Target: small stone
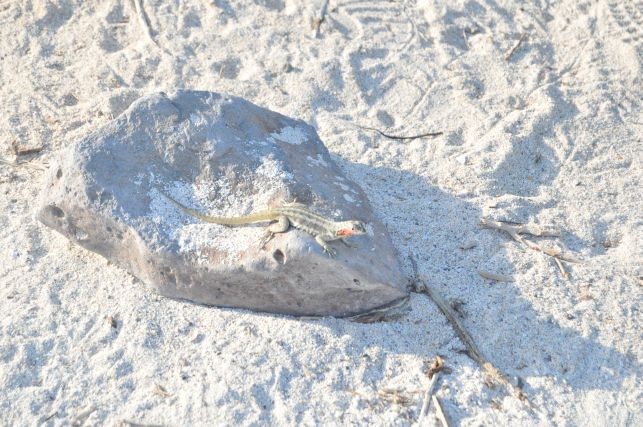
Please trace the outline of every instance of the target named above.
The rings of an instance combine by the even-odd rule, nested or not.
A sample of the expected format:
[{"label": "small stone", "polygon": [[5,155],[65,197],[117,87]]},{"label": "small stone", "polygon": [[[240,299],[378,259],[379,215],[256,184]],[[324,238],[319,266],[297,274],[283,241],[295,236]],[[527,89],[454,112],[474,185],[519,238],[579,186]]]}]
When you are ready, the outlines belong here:
[{"label": "small stone", "polygon": [[[345,177],[312,127],[237,98],[210,92],[180,91],[170,96],[161,93],[140,98],[116,119],[66,149],[52,165],[40,202],[39,219],[77,244],[98,253],[154,287],[163,295],[208,304],[296,315],[351,316],[398,304],[407,297],[406,284],[385,226],[373,216],[367,197],[359,186]],[[237,216],[295,200],[332,220],[360,220],[367,223],[368,234],[350,238],[351,248],[336,241],[330,243],[338,255],[331,259],[307,232],[293,229],[277,234],[264,246],[265,224],[229,227],[203,222],[178,210],[158,189],[196,210],[210,215]]]},{"label": "small stone", "polygon": [[473,249],[473,248],[477,246],[478,242],[475,240],[471,239],[466,241],[460,245],[460,249],[465,250]]}]

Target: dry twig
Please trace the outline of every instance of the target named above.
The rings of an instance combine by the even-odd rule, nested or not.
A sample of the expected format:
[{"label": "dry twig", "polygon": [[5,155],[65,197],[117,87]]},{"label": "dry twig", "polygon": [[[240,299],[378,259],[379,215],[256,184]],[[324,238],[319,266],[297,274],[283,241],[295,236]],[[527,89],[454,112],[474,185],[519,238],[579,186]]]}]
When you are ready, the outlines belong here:
[{"label": "dry twig", "polygon": [[444,411],[443,410],[440,401],[437,396],[434,395],[432,398],[433,403],[436,409],[436,416],[441,423],[442,427],[449,427],[449,423]]},{"label": "dry twig", "polygon": [[56,410],[56,411],[46,417],[42,420],[42,423],[44,423],[48,421],[53,418],[53,417],[58,415],[58,410]]},{"label": "dry twig", "polygon": [[[386,388],[377,391],[375,401],[379,407],[382,402],[406,407],[412,405],[413,399],[408,394],[417,392],[406,392],[400,389],[392,389]],[[355,390],[348,390],[352,395],[360,397],[368,401],[372,404],[374,403],[372,397]]]},{"label": "dry twig", "polygon": [[564,279],[568,279],[568,275],[563,265],[559,259],[555,257],[553,258],[557,265]]},{"label": "dry twig", "polygon": [[158,384],[155,384],[155,388],[154,386],[152,393],[156,395],[163,398],[168,398],[172,396],[172,394],[168,392],[167,391],[164,387]]},{"label": "dry twig", "polygon": [[527,35],[526,33],[522,33],[519,39],[515,45],[506,53],[505,58],[506,61],[509,61],[524,41],[526,39]]},{"label": "dry twig", "polygon": [[161,425],[153,424],[144,424],[128,420],[121,420],[117,426],[120,427],[162,427]]},{"label": "dry twig", "polygon": [[79,426],[83,425],[85,421],[97,408],[93,405],[89,405],[89,406],[76,415],[73,419],[71,423],[72,426]]},{"label": "dry twig", "polygon": [[420,138],[429,137],[435,137],[443,134],[443,131],[435,132],[431,132],[410,136],[401,136],[388,134],[380,130],[375,128],[358,125],[356,126],[364,130],[374,131],[387,138],[397,140],[412,140]]},{"label": "dry twig", "polygon": [[23,166],[28,168],[41,170],[42,171],[46,170],[46,168],[36,164],[25,161],[21,162],[11,162],[5,159],[1,158],[0,159],[0,164],[5,164],[12,167],[16,168],[23,167]]},{"label": "dry twig", "polygon": [[43,150],[44,146],[30,147],[23,147],[19,145],[15,140],[12,144],[12,148],[14,152],[14,153],[17,157],[22,156],[26,156],[39,153]]},{"label": "dry twig", "polygon": [[504,374],[490,362],[485,358],[474,342],[472,338],[461,323],[456,314],[451,308],[425,281],[421,279],[417,270],[417,263],[412,255],[410,258],[414,273],[415,290],[426,295],[435,303],[445,316],[454,329],[456,333],[467,349],[467,353],[485,372],[488,378],[492,383],[501,384],[521,401],[529,403],[527,397],[521,390],[514,386]]},{"label": "dry twig", "polygon": [[540,252],[557,260],[557,264],[564,277],[568,276],[559,260],[574,263],[578,263],[582,261],[574,255],[566,252],[559,248],[551,248],[543,247],[521,236],[521,234],[530,234],[537,237],[556,237],[560,235],[559,231],[549,228],[541,228],[540,226],[532,224],[513,224],[485,219],[479,220],[482,227],[503,231],[510,235],[512,239],[522,244],[535,251]]},{"label": "dry twig", "polygon": [[152,36],[151,28],[150,27],[147,16],[146,17],[145,11],[143,7],[142,0],[133,0],[135,6],[137,17],[138,15],[139,22],[146,36],[154,45],[159,46]]},{"label": "dry twig", "polygon": [[377,392],[377,396],[381,399],[390,403],[396,404],[402,406],[408,406],[412,403],[412,399],[408,396],[404,395],[403,391],[399,389],[382,389]]},{"label": "dry twig", "polygon": [[479,270],[478,273],[480,276],[486,279],[501,282],[513,282],[515,281],[513,277],[511,276],[505,275]]},{"label": "dry twig", "polygon": [[313,37],[318,38],[320,34],[320,28],[322,23],[324,22],[327,11],[329,0],[323,0],[319,13],[312,21],[312,27],[314,31]]},{"label": "dry twig", "polygon": [[430,378],[430,382],[428,387],[425,393],[422,406],[420,412],[418,422],[421,422],[428,412],[430,407],[431,401],[433,394],[439,375],[440,371],[444,368],[444,363],[443,359],[439,356],[437,356],[434,361],[427,374]]}]

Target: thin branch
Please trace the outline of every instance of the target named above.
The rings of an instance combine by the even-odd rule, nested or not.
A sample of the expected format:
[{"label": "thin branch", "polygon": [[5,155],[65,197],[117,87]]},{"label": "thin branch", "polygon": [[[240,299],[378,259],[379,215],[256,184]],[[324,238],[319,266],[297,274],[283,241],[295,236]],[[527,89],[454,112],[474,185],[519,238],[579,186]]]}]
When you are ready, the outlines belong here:
[{"label": "thin branch", "polygon": [[563,278],[567,279],[568,277],[568,275],[563,265],[559,259],[555,257],[554,256],[554,260],[556,263],[563,276]]},{"label": "thin branch", "polygon": [[432,397],[439,374],[436,373],[432,378],[426,391],[424,396],[423,403],[418,420],[420,424],[426,415],[427,415],[430,408],[431,398]]},{"label": "thin branch", "polygon": [[435,303],[445,316],[467,349],[467,354],[484,370],[491,381],[502,385],[520,400],[529,404],[529,402],[525,394],[521,390],[514,386],[504,374],[483,356],[482,352],[478,349],[469,333],[466,330],[455,313],[451,308],[425,281],[421,279],[417,271],[417,265],[413,256],[410,257],[415,276],[414,281],[415,287],[415,291],[426,295]]},{"label": "thin branch", "polygon": [[71,424],[73,426],[82,426],[87,418],[94,412],[97,410],[96,406],[92,404],[87,407],[79,413],[72,419]]},{"label": "thin branch", "polygon": [[43,150],[44,146],[30,147],[25,148],[20,146],[15,140],[12,144],[12,148],[14,152],[14,153],[17,157],[22,156],[26,156],[39,153]]},{"label": "thin branch", "polygon": [[164,387],[158,384],[155,384],[155,386],[153,389],[152,393],[163,398],[167,398],[172,397],[172,394],[168,392],[167,391]]},{"label": "thin branch", "polygon": [[152,36],[151,29],[141,0],[133,0],[135,6],[137,17],[138,15],[139,22],[145,34],[150,41],[158,47],[159,46]]},{"label": "thin branch", "polygon": [[522,33],[519,39],[515,45],[506,53],[505,58],[506,61],[509,61],[521,45],[525,39],[526,39],[527,35],[526,33]]},{"label": "thin branch", "polygon": [[320,28],[322,23],[324,22],[327,11],[329,0],[323,0],[319,13],[314,19],[313,17],[312,26],[314,31],[314,35],[313,33],[314,38],[318,38],[320,34]]},{"label": "thin branch", "polygon": [[429,371],[430,382],[428,386],[423,399],[423,403],[419,414],[418,423],[421,423],[424,417],[427,415],[430,408],[431,401],[440,372],[444,368],[444,363],[441,357],[437,356]]},{"label": "thin branch", "polygon": [[513,282],[515,281],[513,277],[511,276],[494,273],[480,270],[478,273],[480,276],[486,279],[499,282]]},{"label": "thin branch", "polygon": [[485,219],[480,219],[480,225],[486,228],[503,231],[510,235],[514,240],[522,244],[535,251],[543,253],[554,258],[572,263],[579,263],[582,261],[574,255],[566,252],[559,248],[551,248],[543,247],[521,236],[521,234],[531,234],[538,237],[545,237],[558,236],[559,232],[549,228],[543,229],[535,225],[514,225],[502,222]]},{"label": "thin branch", "polygon": [[441,131],[437,132],[431,132],[410,136],[401,136],[388,134],[380,130],[375,128],[358,125],[356,126],[364,130],[374,131],[387,138],[397,140],[412,140],[420,138],[429,137],[435,137],[443,134],[444,132]]},{"label": "thin branch", "polygon": [[514,227],[518,234],[529,234],[533,236],[540,237],[560,237],[561,233],[560,230],[551,226],[544,227],[540,225],[536,224],[515,224]]},{"label": "thin branch", "polygon": [[[394,404],[402,406],[410,406],[414,400],[407,394],[413,393],[417,393],[415,391],[411,392],[406,392],[400,389],[392,389],[388,388],[379,390],[375,394],[375,398],[383,402]],[[357,396],[368,401],[373,401],[374,399],[373,397],[358,391],[349,389],[350,390],[346,390],[354,396]]]},{"label": "thin branch", "polygon": [[469,43],[468,40],[466,29],[463,29],[462,32],[463,37],[467,50],[470,50],[471,48]]},{"label": "thin branch", "polygon": [[119,424],[116,426],[121,427],[161,427],[161,425],[155,424],[144,424],[128,420],[121,420]]},{"label": "thin branch", "polygon": [[444,411],[443,412],[442,406],[438,397],[434,395],[433,397],[432,395],[432,401],[434,405],[436,408],[436,416],[441,423],[442,427],[449,427],[449,423]]},{"label": "thin branch", "polygon": [[3,158],[0,158],[0,164],[5,164],[12,167],[16,168],[25,167],[32,169],[35,169],[43,171],[47,169],[46,168],[40,165],[32,163],[26,161],[22,162],[12,162],[7,160]]}]

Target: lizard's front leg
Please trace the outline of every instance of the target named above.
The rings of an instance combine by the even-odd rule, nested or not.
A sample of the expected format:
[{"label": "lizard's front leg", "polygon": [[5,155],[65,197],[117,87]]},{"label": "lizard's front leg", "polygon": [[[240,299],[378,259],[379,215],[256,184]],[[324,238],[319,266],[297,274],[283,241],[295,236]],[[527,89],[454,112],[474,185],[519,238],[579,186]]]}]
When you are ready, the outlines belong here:
[{"label": "lizard's front leg", "polygon": [[347,238],[341,238],[342,243],[346,245],[348,247],[353,249],[357,249],[359,246],[356,244],[348,241]]},{"label": "lizard's front leg", "polygon": [[315,238],[316,242],[320,245],[329,256],[333,257],[336,255],[336,251],[328,245],[328,244],[320,235],[316,235]]},{"label": "lizard's front leg", "polygon": [[261,248],[264,248],[269,241],[273,238],[275,233],[282,233],[287,231],[290,225],[290,222],[287,216],[281,215],[277,218],[277,222],[272,224],[267,227],[267,231],[262,240],[262,244]]}]

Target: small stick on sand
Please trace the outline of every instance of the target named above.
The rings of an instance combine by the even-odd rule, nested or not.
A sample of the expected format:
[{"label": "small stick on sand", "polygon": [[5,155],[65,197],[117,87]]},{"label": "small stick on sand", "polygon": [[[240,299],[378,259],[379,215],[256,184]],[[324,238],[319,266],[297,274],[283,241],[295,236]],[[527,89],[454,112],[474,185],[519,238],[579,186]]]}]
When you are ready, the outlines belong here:
[{"label": "small stick on sand", "polygon": [[409,406],[413,400],[405,394],[402,390],[398,389],[383,389],[377,391],[377,396],[381,399],[387,402],[398,405],[403,406]]},{"label": "small stick on sand", "polygon": [[[383,389],[376,392],[376,397],[380,400],[385,402],[402,406],[410,406],[413,400],[407,393],[417,393],[415,392],[405,392],[400,389]],[[358,391],[350,389],[346,390],[354,396],[358,396],[366,400],[372,400],[372,397]]]},{"label": "small stick on sand", "polygon": [[[510,235],[512,239],[522,244],[535,251],[540,252],[555,259],[565,261],[572,263],[578,263],[582,262],[575,255],[565,252],[558,248],[551,248],[543,247],[521,236],[521,234],[530,234],[539,237],[555,237],[560,235],[559,231],[549,228],[544,229],[536,225],[524,225],[520,224],[516,225],[485,219],[479,220],[482,227],[503,231]],[[563,273],[564,277],[568,277],[564,269],[560,269]]]},{"label": "small stick on sand", "polygon": [[11,162],[5,159],[1,158],[0,159],[0,164],[5,164],[12,167],[16,168],[23,167],[23,166],[28,168],[35,169],[43,171],[47,169],[46,168],[39,165],[27,162]]},{"label": "small stick on sand", "polygon": [[324,22],[329,0],[323,0],[319,13],[312,21],[312,27],[314,31],[313,37],[318,38],[320,34],[320,28],[322,23]]},{"label": "small stick on sand", "polygon": [[526,33],[522,33],[519,39],[515,45],[509,50],[505,56],[505,61],[509,61],[514,54],[518,49],[526,38],[527,34]]},{"label": "small stick on sand", "polygon": [[515,281],[513,277],[511,276],[493,273],[480,270],[478,273],[480,276],[486,279],[499,282],[513,282]]},{"label": "small stick on sand", "polygon": [[161,425],[155,424],[144,424],[128,420],[121,420],[119,424],[118,423],[118,427],[161,427]]},{"label": "small stick on sand", "polygon": [[141,26],[145,34],[150,41],[158,47],[159,46],[152,36],[151,29],[144,9],[142,4],[142,0],[133,0],[138,18]]},{"label": "small stick on sand", "polygon": [[163,398],[167,398],[172,397],[172,394],[168,392],[167,391],[164,387],[158,384],[155,384],[155,386],[153,389],[152,393]]},{"label": "small stick on sand", "polygon": [[554,260],[556,263],[563,276],[563,278],[567,279],[568,277],[568,275],[563,265],[559,259],[555,257],[554,256]]},{"label": "small stick on sand", "polygon": [[355,125],[364,130],[374,131],[387,138],[397,140],[412,140],[425,137],[435,137],[443,134],[443,131],[435,132],[430,132],[416,135],[412,136],[400,136],[388,134],[378,129],[359,125]]},{"label": "small stick on sand", "polygon": [[442,427],[449,427],[449,423],[444,411],[443,410],[440,401],[436,395],[432,396],[432,401],[433,403],[436,408],[436,416],[441,423]]},{"label": "small stick on sand", "polygon": [[54,417],[54,416],[58,415],[58,410],[56,410],[56,411],[49,415],[41,421],[44,423],[48,421]]},{"label": "small stick on sand", "polygon": [[12,148],[14,152],[14,153],[17,157],[22,156],[26,156],[39,153],[43,150],[44,146],[32,147],[21,147],[18,143],[14,141],[12,144]]},{"label": "small stick on sand", "polygon": [[82,411],[75,417],[74,418],[71,423],[72,426],[79,426],[83,425],[86,419],[97,409],[94,405],[91,405]]},{"label": "small stick on sand", "polygon": [[514,386],[504,374],[490,362],[485,358],[474,342],[472,338],[461,323],[456,314],[451,308],[425,281],[421,279],[417,270],[417,264],[413,256],[409,256],[415,276],[413,280],[415,291],[426,295],[435,303],[445,316],[454,329],[459,338],[465,345],[467,349],[467,353],[486,373],[489,380],[502,385],[506,387],[506,389],[520,400],[529,404],[529,401],[526,396],[521,390]]},{"label": "small stick on sand", "polygon": [[468,40],[466,29],[463,29],[462,32],[463,37],[467,50],[470,50],[471,48],[469,43]]},{"label": "small stick on sand", "polygon": [[418,423],[421,423],[425,416],[427,415],[430,408],[431,400],[440,372],[444,368],[444,363],[443,359],[439,356],[437,356],[429,370],[428,374],[430,381],[429,385],[425,393],[422,406],[419,414]]}]

